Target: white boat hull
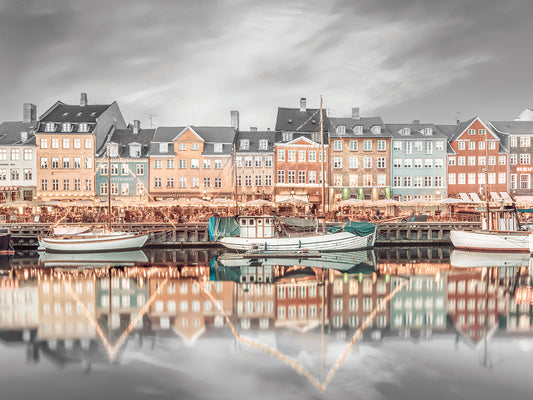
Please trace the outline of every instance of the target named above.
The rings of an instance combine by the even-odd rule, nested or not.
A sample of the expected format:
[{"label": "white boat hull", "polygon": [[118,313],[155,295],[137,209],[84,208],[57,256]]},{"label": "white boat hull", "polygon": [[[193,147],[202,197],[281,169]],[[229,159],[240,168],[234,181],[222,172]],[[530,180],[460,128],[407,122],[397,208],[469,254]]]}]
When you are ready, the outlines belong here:
[{"label": "white boat hull", "polygon": [[530,233],[525,231],[523,232],[510,232],[506,233],[498,232],[475,231],[471,232],[467,231],[454,231],[450,231],[450,238],[454,247],[458,249],[471,250],[500,251],[499,252],[511,251],[514,252],[530,252]]},{"label": "white boat hull", "polygon": [[149,238],[148,234],[139,234],[124,232],[116,232],[108,234],[91,234],[72,236],[41,238],[39,250],[55,252],[67,252],[71,253],[78,252],[102,252],[119,251],[141,249]]},{"label": "white boat hull", "polygon": [[229,249],[236,250],[247,251],[257,249],[271,251],[295,251],[304,249],[308,250],[325,251],[354,250],[368,248],[374,246],[375,236],[375,232],[365,236],[358,236],[348,232],[338,232],[330,234],[295,237],[271,238],[254,238],[226,237],[219,240],[219,243]]}]

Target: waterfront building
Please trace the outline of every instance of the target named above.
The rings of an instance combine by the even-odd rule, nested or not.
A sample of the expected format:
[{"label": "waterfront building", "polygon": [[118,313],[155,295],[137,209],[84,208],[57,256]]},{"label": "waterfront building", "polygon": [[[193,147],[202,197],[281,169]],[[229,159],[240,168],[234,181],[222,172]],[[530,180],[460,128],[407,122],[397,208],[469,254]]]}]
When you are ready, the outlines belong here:
[{"label": "waterfront building", "polygon": [[35,132],[36,142],[36,160],[37,196],[38,200],[62,200],[93,199],[95,195],[95,156],[104,145],[110,134],[114,129],[126,129],[126,124],[117,103],[102,105],[94,105],[88,104],[87,95],[82,93],[79,105],[71,105],[58,101],[41,116]]},{"label": "waterfront building", "polygon": [[34,131],[36,124],[36,109],[35,105],[28,103],[23,104],[23,121],[12,121],[0,123],[0,203],[13,202],[20,200],[31,201],[35,198],[36,174],[35,138]]},{"label": "waterfront building", "polygon": [[272,283],[254,282],[244,283],[237,284],[236,297],[236,316],[239,328],[244,330],[255,329],[267,329],[273,326],[275,318],[275,285]]},{"label": "waterfront building", "polygon": [[239,131],[237,135],[235,159],[236,189],[237,199],[243,203],[252,200],[259,199],[273,201],[274,197],[275,168],[274,145],[278,133],[271,131],[259,131],[252,129],[249,131]]},{"label": "waterfront building", "polygon": [[528,120],[522,121],[491,121],[490,124],[503,140],[504,138],[507,143],[509,152],[509,178],[508,180],[510,193],[515,200],[519,200],[525,196],[531,196],[533,193],[533,163],[531,159],[533,152],[533,121]]},{"label": "waterfront building", "polygon": [[274,323],[276,328],[286,328],[301,332],[306,332],[320,326],[320,324],[329,325],[329,317],[328,310],[323,302],[327,285],[322,281],[324,270],[316,268],[308,268],[297,266],[284,270],[284,275],[276,280],[276,304],[275,311],[276,319]]},{"label": "waterfront building", "polygon": [[[476,195],[482,200],[486,199],[485,186],[489,193],[507,192],[508,183],[507,178],[508,171],[506,143],[502,141],[489,124],[485,123],[478,116],[454,126],[447,125],[437,125],[437,129],[450,133],[448,141],[448,177],[447,181],[448,195],[456,197],[468,195],[477,201]],[[493,195],[488,198],[496,201]]]},{"label": "waterfront building", "polygon": [[137,324],[134,328],[139,329],[143,327],[143,316],[139,314],[141,310],[149,300],[149,286],[148,281],[143,278],[132,278],[124,276],[100,277],[96,282],[96,290],[97,318],[101,324],[107,328],[116,329],[120,328],[125,329],[128,324],[133,322],[138,317],[140,317]]},{"label": "waterfront building", "polygon": [[391,136],[380,117],[360,117],[359,108],[352,108],[352,114],[350,118],[338,118],[330,117],[329,142],[329,157],[331,161],[329,165],[330,198],[334,202],[351,198],[356,198],[376,201],[380,199],[391,198],[390,164],[391,146]]},{"label": "waterfront building", "polygon": [[[445,276],[420,274],[418,275],[412,275],[403,289],[398,292],[391,301],[390,312],[391,329],[411,335],[411,330],[417,330],[422,334],[423,331],[426,336],[431,336],[434,330],[445,330],[447,326],[446,309],[446,281]],[[391,279],[391,286],[390,290],[394,291],[397,287],[405,284],[405,277],[392,276]]]},{"label": "waterfront building", "polygon": [[4,278],[0,280],[0,331],[18,332],[22,332],[24,341],[29,341],[31,331],[36,331],[39,324],[39,300],[37,282],[33,279],[27,281]]},{"label": "waterfront building", "polygon": [[388,131],[392,136],[392,152],[390,165],[393,198],[399,201],[424,200],[431,202],[447,197],[446,182],[447,142],[447,136],[432,124],[426,123],[422,124],[416,120],[409,124],[387,124]]},{"label": "waterfront building", "polygon": [[332,322],[332,328],[340,333],[338,334],[346,337],[346,332],[350,332],[347,337],[363,324],[372,312],[377,311],[375,318],[371,320],[368,326],[369,330],[374,332],[374,339],[381,339],[381,331],[389,328],[390,324],[390,308],[389,303],[384,300],[390,293],[390,280],[385,276],[379,276],[375,273],[365,275],[361,274],[344,274],[338,271],[331,271],[330,279],[331,281],[329,312]]},{"label": "waterfront building", "polygon": [[114,199],[127,200],[148,201],[149,168],[148,153],[150,144],[156,129],[140,129],[140,121],[134,119],[133,124],[126,129],[118,129],[114,130],[108,142],[109,153],[111,161],[111,166],[109,170],[107,148],[104,146],[97,155],[95,180],[96,184],[96,197],[107,198],[109,187],[108,174],[111,173],[111,194]]},{"label": "waterfront building", "polygon": [[236,133],[234,127],[206,127],[189,126],[185,127],[158,127],[155,132],[148,155],[150,176],[149,190],[150,196],[156,199],[185,197],[186,198],[203,198],[207,200],[219,198],[232,198],[234,194],[233,157],[233,149]]},{"label": "waterfront building", "polygon": [[[275,202],[295,198],[310,202],[316,206],[321,205],[323,196],[326,207],[328,203],[328,181],[322,182],[323,175],[327,180],[328,160],[327,128],[329,123],[326,113],[323,109],[323,124],[321,136],[320,117],[320,109],[308,109],[306,103],[306,98],[301,98],[300,103],[300,108],[278,108],[275,130],[280,132],[281,140],[275,143],[275,166],[277,173],[275,187]],[[324,154],[324,162],[321,161]]]}]

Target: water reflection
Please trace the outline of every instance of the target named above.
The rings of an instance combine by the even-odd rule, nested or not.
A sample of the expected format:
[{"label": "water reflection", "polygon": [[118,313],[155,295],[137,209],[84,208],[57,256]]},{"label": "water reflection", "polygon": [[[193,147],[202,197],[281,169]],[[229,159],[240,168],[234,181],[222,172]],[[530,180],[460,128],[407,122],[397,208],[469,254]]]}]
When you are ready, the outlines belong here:
[{"label": "water reflection", "polygon": [[[290,257],[245,256],[213,251],[169,251],[157,250],[90,256],[20,254],[4,261],[0,284],[0,338],[11,345],[25,344],[27,362],[38,364],[43,357],[59,366],[78,365],[88,372],[96,364],[122,364],[128,342],[154,345],[160,340],[175,340],[194,349],[201,340],[212,341],[219,337],[234,341],[236,347],[250,347],[264,353],[303,376],[318,390],[325,392],[357,344],[381,345],[392,342],[424,343],[441,338],[455,345],[475,349],[479,365],[495,367],[489,349],[493,340],[533,337],[533,316],[531,310],[533,302],[529,257],[460,252],[439,248],[401,249],[395,248],[326,255],[322,257],[306,254]],[[320,356],[306,361],[300,354],[314,352]],[[327,346],[334,343],[335,357],[328,355]]]}]

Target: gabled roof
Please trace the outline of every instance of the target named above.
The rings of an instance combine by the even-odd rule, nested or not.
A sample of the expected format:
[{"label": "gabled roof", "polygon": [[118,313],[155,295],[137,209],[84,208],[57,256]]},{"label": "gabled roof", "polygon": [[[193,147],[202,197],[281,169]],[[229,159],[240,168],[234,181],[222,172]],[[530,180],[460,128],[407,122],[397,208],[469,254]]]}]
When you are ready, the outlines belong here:
[{"label": "gabled roof", "polygon": [[[0,123],[0,145],[28,145],[32,146],[36,144],[35,137],[33,131],[38,122],[33,122],[25,123],[21,121],[11,121],[9,122],[4,122]],[[22,143],[21,137],[21,132],[28,132],[28,139]]]},{"label": "gabled roof", "polygon": [[[273,131],[240,131],[237,133],[236,146],[236,153],[246,153],[269,152],[273,152],[275,142],[277,137],[281,133]],[[268,140],[267,150],[259,150],[259,144],[260,140]],[[240,146],[241,140],[245,140],[249,140],[249,149],[245,150],[241,149]]]},{"label": "gabled roof", "polygon": [[166,142],[170,143],[179,133],[183,131],[187,127],[158,127],[155,131],[154,137],[152,139],[153,142]]},{"label": "gabled roof", "polygon": [[[408,123],[406,124],[386,124],[387,129],[392,137],[396,139],[432,139],[430,138],[439,139],[447,139],[447,136],[432,123]],[[410,135],[403,135],[400,133],[403,128],[410,128]],[[423,134],[423,130],[427,128],[432,128],[432,135],[427,135]]]},{"label": "gabled roof", "polygon": [[[316,142],[309,138],[308,135],[299,135],[295,134],[292,140],[291,140],[287,142],[276,142],[275,145],[292,145],[300,141],[303,141],[312,146],[319,145],[320,145],[320,142]],[[328,143],[324,144],[327,145],[327,144]]]},{"label": "gabled roof", "polygon": [[[275,130],[280,131],[315,132],[320,132],[320,109],[307,109],[301,112],[299,108],[287,108],[279,107],[278,109]],[[327,132],[329,121],[327,115],[326,110],[323,110],[323,131]]]},{"label": "gabled roof", "polygon": [[119,145],[118,153],[120,157],[125,158],[129,158],[129,144],[137,143],[141,145],[141,153],[140,157],[146,157],[150,148],[150,143],[155,133],[155,129],[141,129],[138,134],[133,134],[133,129],[116,129],[113,133],[110,139],[110,143],[115,143]]},{"label": "gabled roof", "polygon": [[[370,136],[374,137],[379,136],[386,137],[390,137],[390,135],[382,121],[381,117],[375,116],[377,117],[363,117],[358,119],[348,118],[342,118],[331,117],[329,118],[330,124],[329,136],[332,138],[337,137],[361,137]],[[370,129],[374,126],[381,126],[381,134],[377,135],[373,134]],[[363,126],[363,133],[360,135],[356,135],[352,129],[356,126]],[[339,126],[346,126],[346,134],[337,134],[336,129]]]},{"label": "gabled roof", "polygon": [[232,127],[199,127],[190,125],[192,126],[180,127],[158,127],[152,140],[154,142],[171,142],[182,132],[189,127],[202,138],[205,142],[220,143],[233,143],[235,136],[235,129]]}]

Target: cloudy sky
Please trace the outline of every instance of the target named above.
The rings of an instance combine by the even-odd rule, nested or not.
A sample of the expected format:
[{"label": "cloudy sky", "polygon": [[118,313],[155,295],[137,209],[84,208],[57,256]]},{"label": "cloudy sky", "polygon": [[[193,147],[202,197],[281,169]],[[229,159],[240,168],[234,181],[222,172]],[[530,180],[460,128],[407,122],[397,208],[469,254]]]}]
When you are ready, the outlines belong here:
[{"label": "cloudy sky", "polygon": [[453,123],[457,117],[463,120],[475,115],[490,119],[513,119],[525,108],[533,108],[531,38],[533,34],[533,2],[529,0],[383,0],[155,0],[145,1],[123,0],[0,0],[0,121],[21,119],[23,102],[37,103],[39,115],[57,100],[77,104],[80,92],[88,92],[89,103],[107,103],[117,100],[127,120],[140,119],[145,127],[149,127],[149,114],[155,114],[154,125],[228,125],[230,110],[240,110],[241,130],[255,125],[262,129],[274,126],[277,106],[298,107],[300,97],[307,97],[309,107],[318,107],[320,94],[331,116],[345,116],[352,107],[359,106],[363,116],[381,115],[386,122],[409,122],[414,119],[439,123]]}]

